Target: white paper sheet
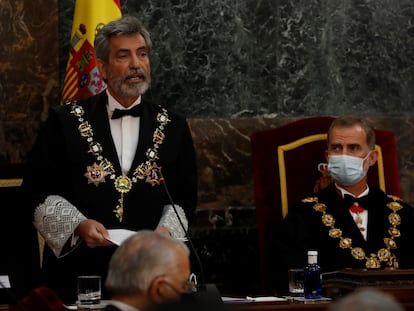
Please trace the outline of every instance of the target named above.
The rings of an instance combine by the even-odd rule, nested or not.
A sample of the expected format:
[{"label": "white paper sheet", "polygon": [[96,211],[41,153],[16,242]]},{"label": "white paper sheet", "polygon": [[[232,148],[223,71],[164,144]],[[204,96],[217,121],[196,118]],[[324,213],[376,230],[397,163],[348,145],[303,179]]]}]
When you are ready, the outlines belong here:
[{"label": "white paper sheet", "polygon": [[288,301],[286,300],[288,299],[274,296],[254,297],[253,297],[248,296],[245,298],[249,301],[256,302],[271,302],[284,301]]},{"label": "white paper sheet", "polygon": [[1,288],[11,288],[9,277],[8,275],[0,275],[0,278]]},{"label": "white paper sheet", "polygon": [[120,245],[122,242],[135,233],[137,232],[135,231],[124,229],[109,229],[108,232],[109,232],[109,236],[108,240],[115,244],[116,245]]},{"label": "white paper sheet", "polygon": [[[119,246],[122,242],[135,233],[137,232],[135,231],[124,229],[110,229],[108,230],[109,236],[108,240],[115,244]],[[177,240],[184,242],[188,241],[189,240],[185,237],[181,238],[177,238]]]}]

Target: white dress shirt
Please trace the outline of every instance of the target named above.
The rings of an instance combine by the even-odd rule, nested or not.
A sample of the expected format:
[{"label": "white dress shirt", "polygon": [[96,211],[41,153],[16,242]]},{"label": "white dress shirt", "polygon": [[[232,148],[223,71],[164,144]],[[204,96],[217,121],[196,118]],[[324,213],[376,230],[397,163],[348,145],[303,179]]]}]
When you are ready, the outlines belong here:
[{"label": "white dress shirt", "polygon": [[[349,211],[355,222],[358,216],[362,219],[362,222],[361,227],[366,229],[360,232],[363,236],[366,241],[367,237],[367,233],[368,217],[368,210],[364,209],[364,211],[360,213],[355,213],[350,210]],[[355,197],[354,195],[342,188],[337,185],[336,184],[337,189],[342,192],[342,196],[343,198],[345,194],[351,195],[349,196]],[[369,191],[369,187],[367,186],[366,190],[361,193],[357,198],[359,198],[368,195]],[[363,205],[362,208],[364,208]]]},{"label": "white dress shirt", "polygon": [[[112,136],[116,149],[123,174],[126,175],[130,169],[135,155],[139,137],[140,117],[126,116],[116,119],[111,119],[113,112],[116,108],[121,109],[127,109],[120,104],[106,91],[108,96],[108,108],[107,106],[109,120]],[[128,108],[129,109],[141,103],[141,96]]]}]

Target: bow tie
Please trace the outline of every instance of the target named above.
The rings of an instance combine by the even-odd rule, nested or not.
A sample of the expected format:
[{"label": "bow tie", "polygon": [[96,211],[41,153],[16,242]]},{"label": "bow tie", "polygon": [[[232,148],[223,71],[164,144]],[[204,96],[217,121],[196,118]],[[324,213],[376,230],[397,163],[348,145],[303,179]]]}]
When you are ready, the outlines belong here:
[{"label": "bow tie", "polygon": [[[358,208],[362,208],[362,211],[369,208],[369,202],[368,204],[369,198],[369,196],[368,195],[361,197],[357,198],[347,194],[345,194],[344,197],[344,201],[346,206],[351,207],[356,203],[361,207]],[[360,211],[355,211],[358,212],[362,212]],[[353,207],[354,209],[356,208],[354,207]]]},{"label": "bow tie", "polygon": [[118,109],[116,108],[113,113],[111,119],[117,119],[127,115],[135,117],[141,116],[142,112],[142,105],[140,104],[135,106],[130,109]]}]

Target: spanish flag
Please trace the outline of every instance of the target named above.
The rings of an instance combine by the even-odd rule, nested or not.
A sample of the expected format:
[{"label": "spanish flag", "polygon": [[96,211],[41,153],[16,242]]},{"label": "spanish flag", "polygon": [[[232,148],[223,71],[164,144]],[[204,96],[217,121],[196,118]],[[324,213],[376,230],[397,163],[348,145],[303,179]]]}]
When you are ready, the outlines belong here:
[{"label": "spanish flag", "polygon": [[70,43],[70,53],[66,69],[62,95],[63,100],[77,100],[87,98],[100,92],[105,88],[105,84],[99,73],[96,62],[93,43],[94,45],[95,34],[107,23],[121,17],[121,13],[120,0],[76,0],[75,5],[73,22]]}]

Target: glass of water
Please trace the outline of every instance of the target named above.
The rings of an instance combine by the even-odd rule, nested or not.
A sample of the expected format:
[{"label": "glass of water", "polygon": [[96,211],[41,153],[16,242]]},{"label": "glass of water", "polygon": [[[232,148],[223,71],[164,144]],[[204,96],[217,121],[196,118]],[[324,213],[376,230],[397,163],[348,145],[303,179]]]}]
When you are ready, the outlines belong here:
[{"label": "glass of water", "polygon": [[99,304],[101,300],[101,276],[91,275],[93,276],[87,275],[89,276],[78,276],[77,281],[77,287],[78,305],[82,306],[83,305],[90,305]]}]

